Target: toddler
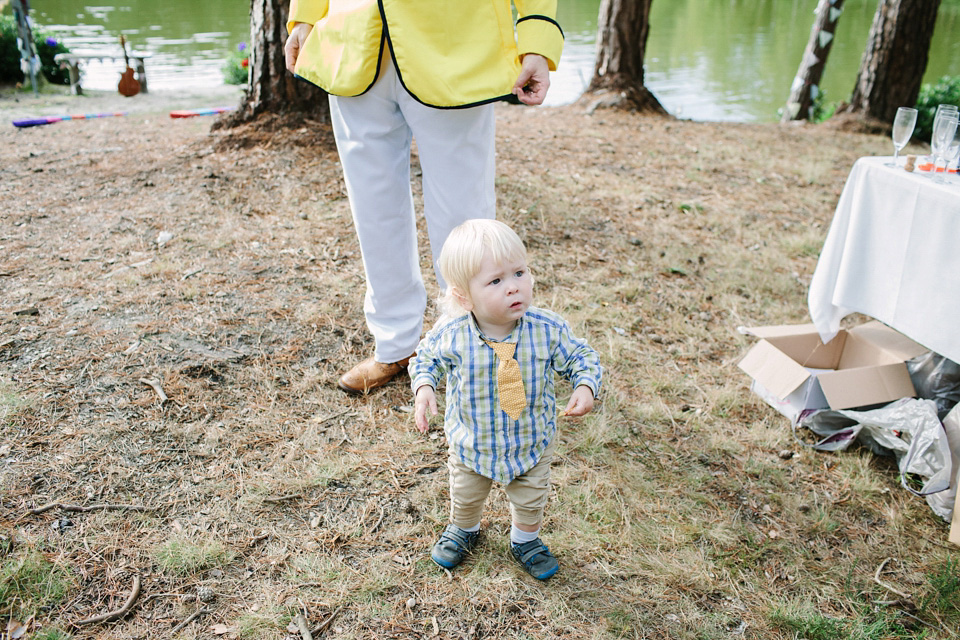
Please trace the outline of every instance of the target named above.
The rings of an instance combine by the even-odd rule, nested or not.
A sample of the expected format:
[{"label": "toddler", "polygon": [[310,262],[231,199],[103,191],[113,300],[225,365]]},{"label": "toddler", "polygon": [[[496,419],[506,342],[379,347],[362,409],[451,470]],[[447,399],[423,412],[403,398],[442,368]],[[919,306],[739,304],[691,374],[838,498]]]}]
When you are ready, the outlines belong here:
[{"label": "toddler", "polygon": [[511,506],[512,521],[511,540],[512,556],[534,577],[543,581],[555,574],[560,565],[538,536],[549,489],[549,468],[557,445],[555,373],[569,380],[574,389],[563,416],[581,416],[591,411],[601,385],[602,370],[597,353],[574,335],[565,320],[556,313],[531,306],[533,281],[526,263],[526,249],[514,230],[496,220],[474,219],[455,227],[444,244],[438,260],[440,272],[448,285],[444,300],[446,316],[422,339],[408,367],[415,398],[415,422],[420,432],[427,432],[429,414],[437,415],[436,391],[442,378],[446,380],[444,428],[449,448],[448,463],[452,519],[433,548],[430,556],[439,565],[449,569],[459,564],[477,541],[483,506],[493,481],[503,484]]}]

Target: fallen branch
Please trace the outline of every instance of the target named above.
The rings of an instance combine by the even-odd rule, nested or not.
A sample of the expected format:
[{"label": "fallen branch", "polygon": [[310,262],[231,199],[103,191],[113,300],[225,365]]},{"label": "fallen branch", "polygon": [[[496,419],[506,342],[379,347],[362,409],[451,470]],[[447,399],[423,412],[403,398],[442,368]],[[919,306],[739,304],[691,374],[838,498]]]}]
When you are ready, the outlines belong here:
[{"label": "fallen branch", "polygon": [[181,281],[184,281],[190,277],[199,273],[203,271],[205,269],[201,268],[197,268],[190,271],[189,271],[182,276]]},{"label": "fallen branch", "polygon": [[174,635],[189,624],[194,620],[200,616],[210,612],[210,610],[205,608],[201,608],[196,611],[188,617],[175,626],[171,631],[171,635]]},{"label": "fallen branch", "polygon": [[313,420],[319,426],[345,415],[353,412],[353,409],[347,409],[331,415],[324,418],[314,417]]},{"label": "fallen branch", "polygon": [[133,581],[131,593],[127,600],[121,608],[114,611],[75,622],[73,625],[77,627],[85,625],[111,621],[122,617],[128,613],[133,606],[140,594],[141,582],[139,575],[135,575]]},{"label": "fallen branch", "polygon": [[379,518],[370,530],[370,533],[375,533],[382,523],[384,519],[385,513],[383,508],[381,506]]},{"label": "fallen branch", "polygon": [[257,544],[269,538],[271,534],[267,533],[268,534],[263,534],[254,538],[247,543],[247,547],[252,547]]},{"label": "fallen branch", "polygon": [[278,503],[291,500],[302,498],[302,494],[298,493],[275,497],[265,497],[263,500],[268,503]]},{"label": "fallen branch", "polygon": [[31,514],[38,515],[55,508],[59,508],[65,511],[72,512],[88,512],[100,510],[111,510],[148,511],[155,511],[160,507],[148,507],[140,505],[104,504],[91,505],[85,507],[80,505],[54,502],[40,507],[28,510]]},{"label": "fallen branch", "polygon": [[151,387],[152,387],[159,397],[162,404],[166,403],[169,399],[164,392],[160,385],[160,382],[156,380],[144,378],[140,378],[138,381]]},{"label": "fallen branch", "polygon": [[339,607],[323,622],[318,626],[311,631],[311,635],[319,635],[325,632],[336,617],[343,609],[343,607]]},{"label": "fallen branch", "polygon": [[874,580],[877,584],[903,598],[910,600],[911,596],[885,583],[880,580],[880,575],[888,562],[894,558],[886,558],[878,567],[875,573]]}]

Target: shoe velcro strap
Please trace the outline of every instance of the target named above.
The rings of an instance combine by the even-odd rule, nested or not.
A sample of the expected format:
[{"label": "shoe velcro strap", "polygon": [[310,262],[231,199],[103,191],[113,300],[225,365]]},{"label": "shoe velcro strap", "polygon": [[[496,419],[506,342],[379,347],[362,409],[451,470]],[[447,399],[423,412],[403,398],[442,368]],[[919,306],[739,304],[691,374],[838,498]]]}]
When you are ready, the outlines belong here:
[{"label": "shoe velcro strap", "polygon": [[462,535],[457,531],[452,531],[447,528],[440,537],[450,541],[462,548],[467,548],[468,544],[467,538]]},{"label": "shoe velcro strap", "polygon": [[526,563],[530,562],[533,558],[542,553],[549,553],[548,548],[541,543],[535,547],[523,553],[520,559],[522,563],[526,564]]}]

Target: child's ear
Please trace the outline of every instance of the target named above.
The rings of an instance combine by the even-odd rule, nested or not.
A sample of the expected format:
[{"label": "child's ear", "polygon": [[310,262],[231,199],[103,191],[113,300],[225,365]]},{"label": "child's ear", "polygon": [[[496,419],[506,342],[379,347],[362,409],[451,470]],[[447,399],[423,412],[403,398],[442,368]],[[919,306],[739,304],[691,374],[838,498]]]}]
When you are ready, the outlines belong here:
[{"label": "child's ear", "polygon": [[452,293],[455,299],[460,306],[466,311],[471,312],[473,308],[473,304],[468,295],[467,295],[458,288],[456,287],[452,287]]}]

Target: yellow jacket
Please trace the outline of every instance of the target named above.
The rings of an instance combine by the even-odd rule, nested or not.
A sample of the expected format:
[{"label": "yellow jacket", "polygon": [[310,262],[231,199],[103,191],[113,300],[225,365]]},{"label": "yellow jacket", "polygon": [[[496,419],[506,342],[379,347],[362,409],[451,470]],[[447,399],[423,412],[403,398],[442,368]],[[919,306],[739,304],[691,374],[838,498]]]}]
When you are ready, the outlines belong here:
[{"label": "yellow jacket", "polygon": [[298,22],[313,24],[313,28],[301,49],[296,64],[296,73],[334,95],[351,96],[362,94],[373,85],[379,74],[384,47],[389,47],[404,87],[420,102],[435,107],[463,107],[498,100],[510,95],[520,71],[520,55],[537,52],[547,58],[550,70],[555,70],[562,51],[563,34],[555,19],[557,0],[513,0],[518,16],[515,26],[509,0],[291,0],[288,31]]}]

